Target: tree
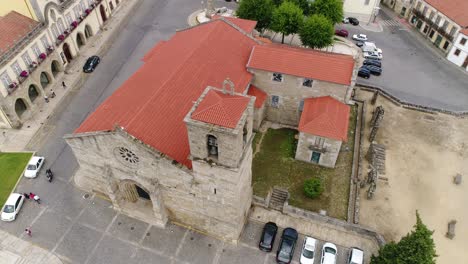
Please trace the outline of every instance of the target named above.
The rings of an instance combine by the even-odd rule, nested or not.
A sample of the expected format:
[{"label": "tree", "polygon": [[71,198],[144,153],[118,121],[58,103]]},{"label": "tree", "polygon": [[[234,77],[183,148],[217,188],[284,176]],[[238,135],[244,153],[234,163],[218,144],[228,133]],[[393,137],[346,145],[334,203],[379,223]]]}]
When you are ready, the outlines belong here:
[{"label": "tree", "polygon": [[303,11],[303,12],[304,15],[308,15],[310,10],[310,1],[308,0],[272,0],[273,2],[277,7],[281,5],[283,2],[288,1],[289,1],[293,3],[300,7]]},{"label": "tree", "polygon": [[273,4],[272,0],[241,0],[241,1],[237,10],[236,13],[237,16],[244,19],[248,19],[257,21],[256,30],[262,31],[270,25],[272,14],[275,8],[274,4]]},{"label": "tree", "polygon": [[343,1],[341,0],[316,0],[312,3],[311,8],[311,13],[314,14],[319,14],[323,15],[327,18],[334,24],[340,23],[342,21],[343,17]]},{"label": "tree", "polygon": [[270,27],[273,31],[277,32],[282,33],[282,43],[284,43],[284,36],[287,35],[297,33],[299,29],[303,22],[304,18],[302,10],[295,4],[287,1],[282,3],[279,7],[275,9],[273,13],[272,22]]},{"label": "tree", "polygon": [[432,238],[433,231],[430,231],[420,218],[418,212],[416,212],[416,216],[417,220],[413,231],[402,238],[398,243],[392,242],[387,244],[379,250],[379,256],[371,256],[371,264],[403,264],[407,263],[416,264],[435,264],[435,258],[437,257],[435,249],[435,244]]},{"label": "tree", "polygon": [[304,183],[304,192],[306,196],[313,199],[319,197],[323,191],[323,187],[322,182],[320,178],[308,178],[310,179],[306,179]]},{"label": "tree", "polygon": [[299,35],[303,45],[312,48],[321,48],[325,47],[329,45],[333,42],[334,30],[333,24],[326,18],[322,15],[313,15],[306,19],[303,25],[299,30]]}]

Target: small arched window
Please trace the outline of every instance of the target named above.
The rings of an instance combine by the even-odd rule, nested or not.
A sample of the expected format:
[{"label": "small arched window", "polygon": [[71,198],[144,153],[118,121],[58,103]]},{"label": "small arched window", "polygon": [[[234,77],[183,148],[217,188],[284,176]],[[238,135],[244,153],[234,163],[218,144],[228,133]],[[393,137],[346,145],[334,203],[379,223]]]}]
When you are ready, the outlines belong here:
[{"label": "small arched window", "polygon": [[208,157],[213,158],[218,158],[218,148],[217,139],[216,137],[212,135],[208,135],[207,138],[207,139]]}]

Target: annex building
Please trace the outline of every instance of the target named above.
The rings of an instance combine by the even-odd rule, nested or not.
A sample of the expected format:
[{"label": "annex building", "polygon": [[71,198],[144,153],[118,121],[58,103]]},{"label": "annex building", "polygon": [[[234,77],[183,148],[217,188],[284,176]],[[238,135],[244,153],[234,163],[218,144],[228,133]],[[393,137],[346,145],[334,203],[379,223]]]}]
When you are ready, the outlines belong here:
[{"label": "annex building", "polygon": [[348,125],[350,99],[357,71],[354,60],[351,56],[317,51],[270,43],[254,36],[255,21],[230,18],[220,18],[177,32],[170,40],[158,42],[144,57],[142,67],[96,109],[73,133],[65,137],[77,159],[80,166],[73,179],[80,188],[109,196],[116,210],[128,215],[162,227],[169,221],[177,222],[228,241],[237,241],[250,210],[252,195],[252,143],[254,132],[264,120],[295,126],[301,131],[300,146],[300,159],[333,168]]}]

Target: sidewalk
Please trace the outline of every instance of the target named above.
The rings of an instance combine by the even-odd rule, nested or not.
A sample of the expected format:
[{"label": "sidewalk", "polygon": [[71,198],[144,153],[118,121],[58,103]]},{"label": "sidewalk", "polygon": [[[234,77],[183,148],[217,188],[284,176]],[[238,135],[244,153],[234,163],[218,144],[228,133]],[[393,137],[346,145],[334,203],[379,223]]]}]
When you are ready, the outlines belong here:
[{"label": "sidewalk", "polygon": [[51,253],[46,250],[34,245],[30,242],[23,240],[12,235],[6,232],[0,230],[0,264],[41,264],[45,263],[50,264],[62,264],[62,261],[58,257]]},{"label": "sidewalk", "polygon": [[[65,71],[56,76],[54,86],[47,88],[55,90],[56,98],[49,97],[50,101],[35,112],[23,125],[21,129],[0,129],[0,151],[6,152],[35,151],[40,144],[41,139],[43,139],[51,128],[51,126],[47,124],[47,120],[53,116],[60,107],[61,103],[69,96],[73,96],[82,86],[88,76],[82,72],[81,68],[87,58],[93,55],[98,55],[103,56],[111,45],[112,41],[118,34],[121,29],[120,25],[128,20],[127,14],[137,7],[139,0],[126,0],[121,3],[114,12],[100,31],[95,34],[81,51],[78,56],[74,58],[70,66],[67,67]],[[68,87],[64,89],[61,84],[63,80]],[[30,139],[34,138],[34,142]]]}]

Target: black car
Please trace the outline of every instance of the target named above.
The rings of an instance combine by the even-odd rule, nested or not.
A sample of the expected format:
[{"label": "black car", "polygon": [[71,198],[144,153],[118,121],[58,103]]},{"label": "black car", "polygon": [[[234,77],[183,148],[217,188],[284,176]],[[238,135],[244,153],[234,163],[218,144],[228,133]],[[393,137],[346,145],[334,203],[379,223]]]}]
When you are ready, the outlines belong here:
[{"label": "black car", "polygon": [[297,241],[298,237],[298,233],[295,229],[291,228],[286,228],[285,230],[284,228],[282,235],[280,245],[277,252],[276,259],[278,263],[284,263],[289,264],[291,261],[293,257],[294,251]]},{"label": "black car", "polygon": [[365,79],[370,78],[370,74],[371,74],[369,69],[368,69],[363,66],[363,67],[360,68],[358,72],[358,76],[360,77],[367,78]]},{"label": "black car", "polygon": [[278,228],[276,224],[272,222],[267,222],[269,223],[266,223],[263,229],[260,242],[259,241],[259,246],[260,250],[267,252],[271,252],[273,247]]},{"label": "black car", "polygon": [[371,65],[376,66],[381,68],[381,61],[377,60],[368,59],[364,60],[363,65]]},{"label": "black car", "polygon": [[348,17],[348,19],[349,23],[355,26],[359,25],[359,20],[356,18],[352,17]]},{"label": "black car", "polygon": [[365,65],[367,66],[362,66],[369,70],[371,74],[376,75],[381,75],[382,71],[382,69],[380,67],[372,65]]},{"label": "black car", "polygon": [[97,66],[100,62],[100,58],[97,56],[92,56],[88,58],[84,66],[83,67],[83,71],[86,73],[90,73],[94,71]]},{"label": "black car", "polygon": [[364,42],[361,41],[357,41],[355,42],[356,46],[361,47],[364,45]]}]

